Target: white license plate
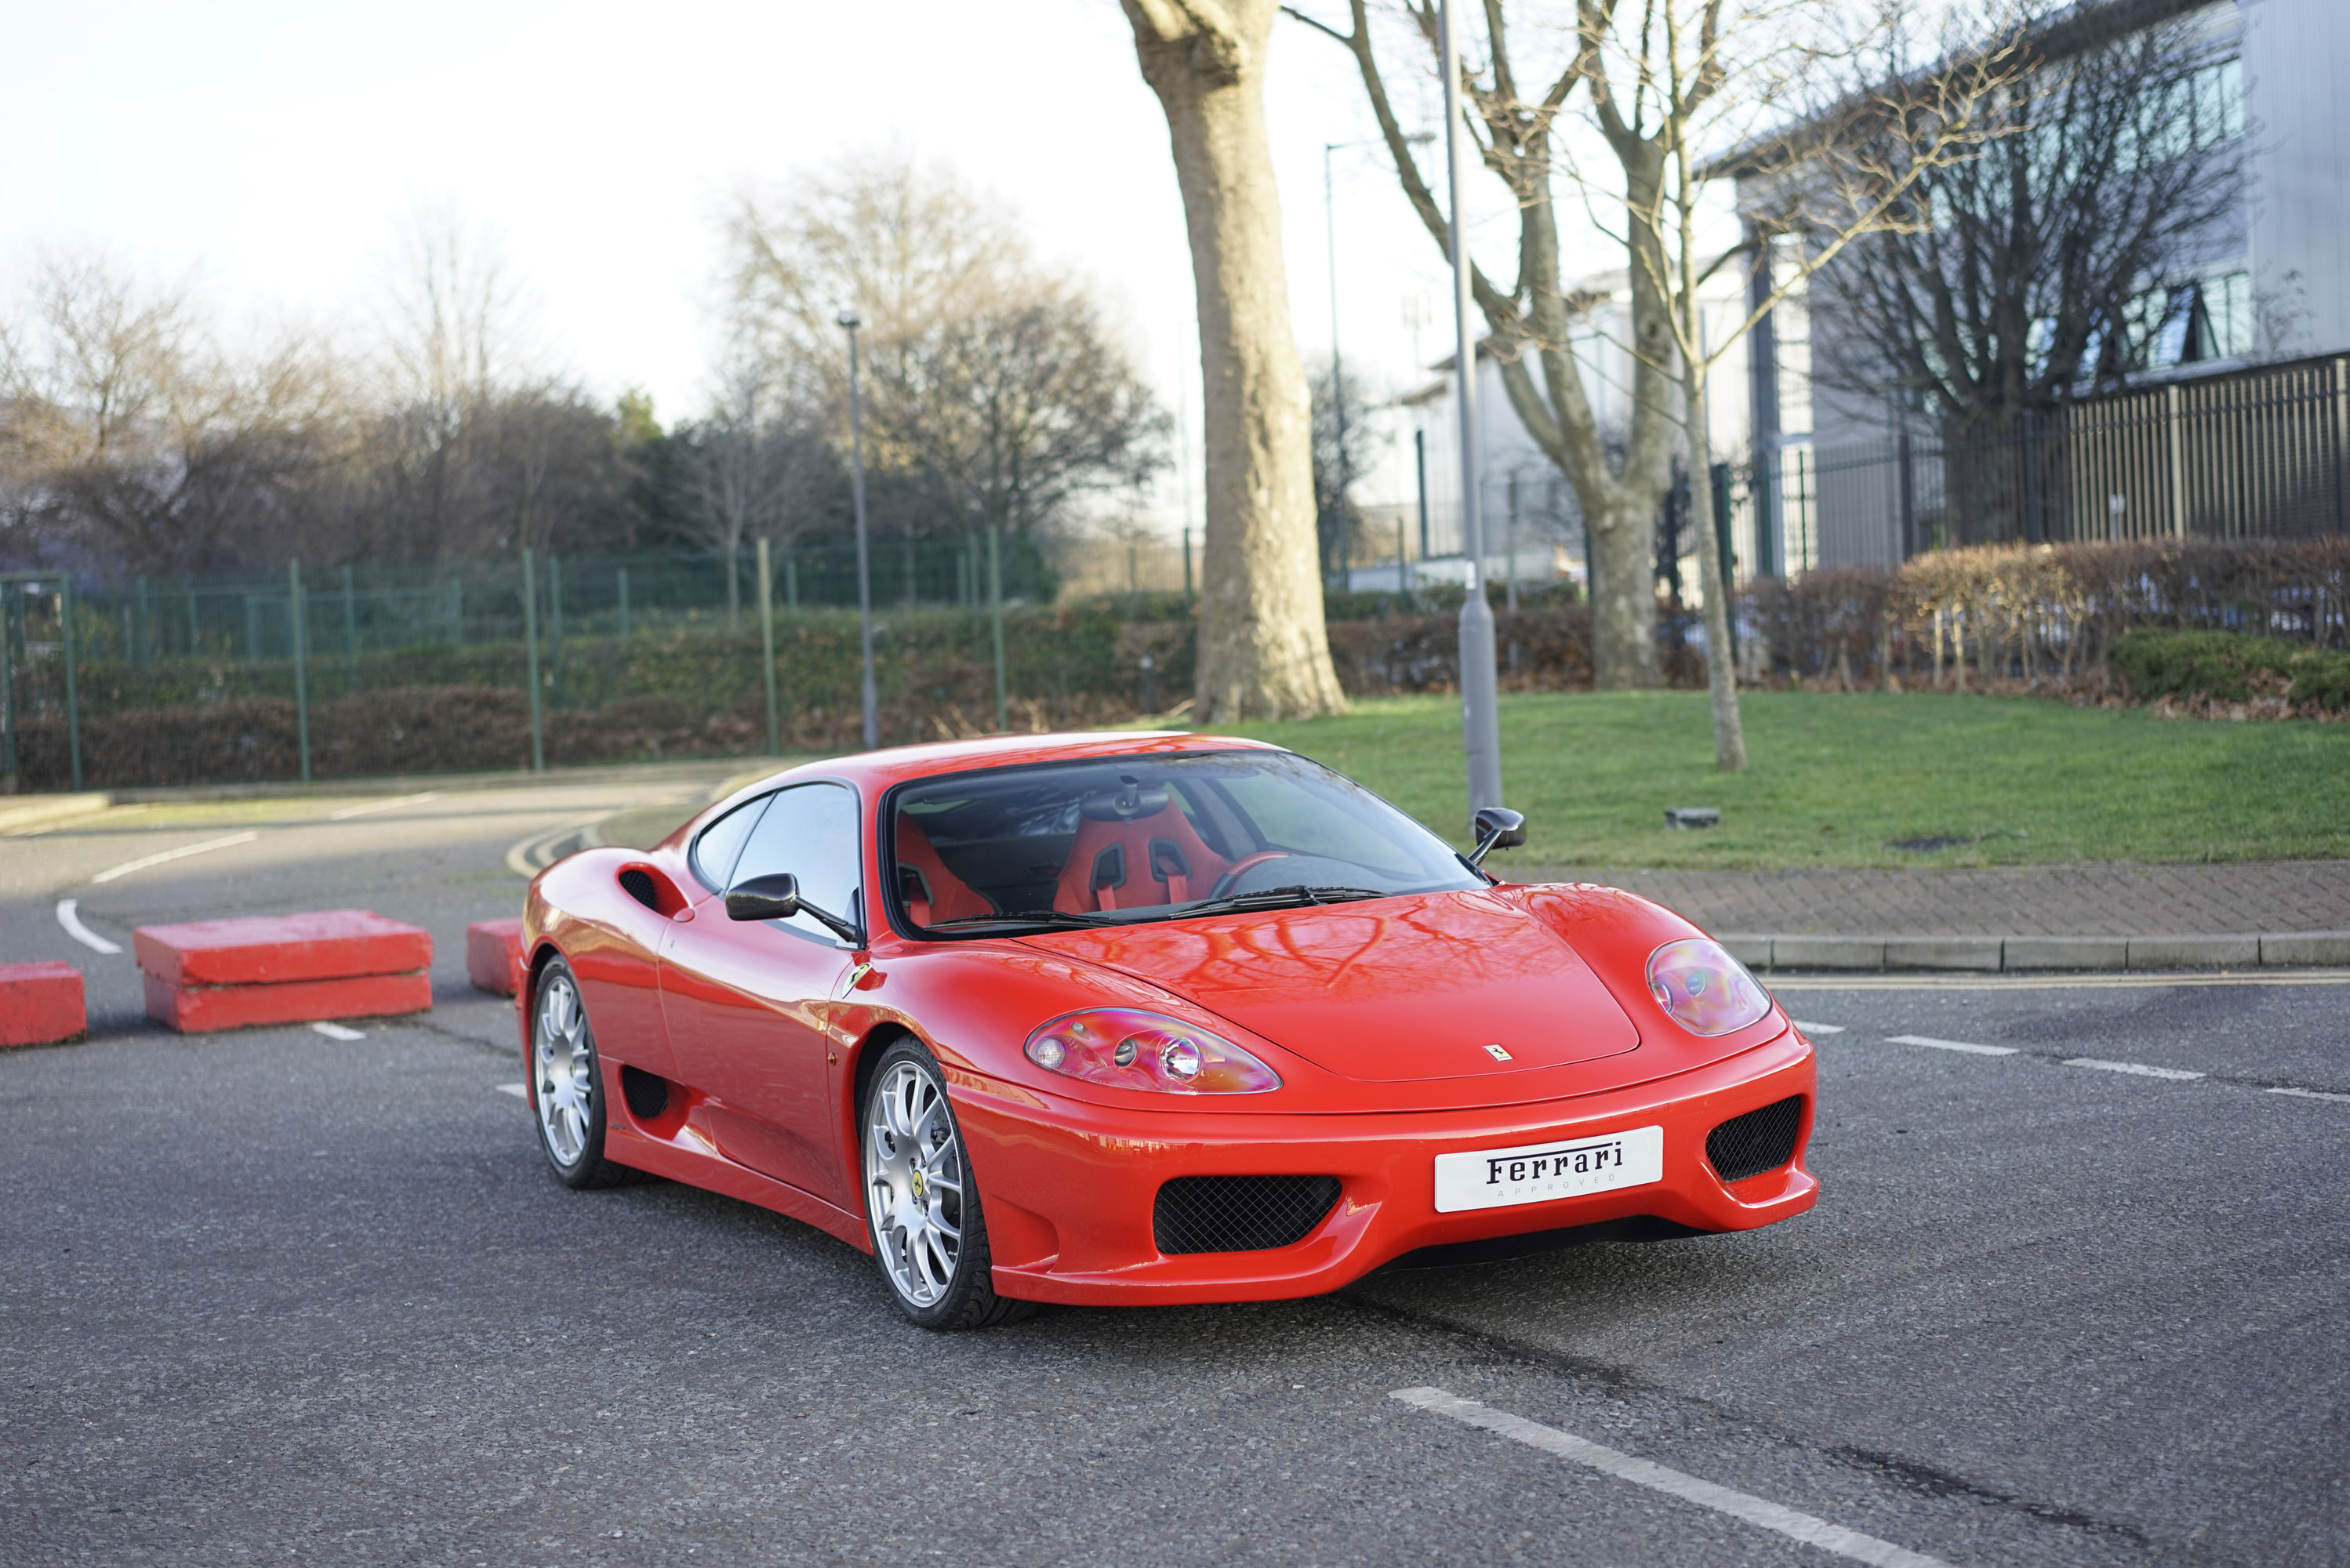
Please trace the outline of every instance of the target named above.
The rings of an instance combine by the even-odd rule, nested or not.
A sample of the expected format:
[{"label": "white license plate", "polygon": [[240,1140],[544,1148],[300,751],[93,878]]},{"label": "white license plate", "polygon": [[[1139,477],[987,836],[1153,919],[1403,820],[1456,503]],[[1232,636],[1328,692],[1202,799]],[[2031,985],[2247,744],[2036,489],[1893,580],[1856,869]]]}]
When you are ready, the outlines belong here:
[{"label": "white license plate", "polygon": [[1440,1212],[1452,1212],[1536,1202],[1641,1185],[1662,1179],[1663,1132],[1659,1126],[1510,1147],[1445,1154],[1435,1158],[1435,1206]]}]

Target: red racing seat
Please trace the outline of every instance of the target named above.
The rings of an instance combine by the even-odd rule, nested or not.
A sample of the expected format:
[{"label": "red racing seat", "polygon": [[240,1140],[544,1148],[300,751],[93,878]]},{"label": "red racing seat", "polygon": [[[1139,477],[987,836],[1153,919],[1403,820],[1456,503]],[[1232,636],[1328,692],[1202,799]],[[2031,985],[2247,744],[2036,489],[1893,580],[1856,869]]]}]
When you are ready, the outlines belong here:
[{"label": "red racing seat", "polygon": [[917,926],[927,926],[936,921],[996,913],[993,903],[950,872],[923,831],[901,812],[897,820],[895,837],[895,861],[901,898]]},{"label": "red racing seat", "polygon": [[1207,896],[1230,865],[1206,844],[1166,789],[1129,784],[1120,790],[1098,792],[1084,799],[1079,830],[1057,884],[1054,907],[1066,912],[1089,912],[1176,903]]}]

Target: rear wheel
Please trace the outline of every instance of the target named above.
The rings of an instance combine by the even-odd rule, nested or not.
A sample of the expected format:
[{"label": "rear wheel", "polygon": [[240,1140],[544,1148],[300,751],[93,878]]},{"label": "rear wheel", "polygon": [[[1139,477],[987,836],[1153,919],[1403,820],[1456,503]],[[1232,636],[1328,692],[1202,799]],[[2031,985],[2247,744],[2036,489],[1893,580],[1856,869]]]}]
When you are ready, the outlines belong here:
[{"label": "rear wheel", "polygon": [[858,1121],[869,1232],[878,1262],[893,1301],[907,1317],[923,1327],[945,1330],[990,1326],[1028,1315],[1034,1304],[995,1294],[983,1211],[937,1064],[918,1042],[903,1038],[886,1047],[871,1076]]},{"label": "rear wheel", "polygon": [[530,1099],[542,1147],[557,1179],[574,1189],[605,1188],[635,1179],[638,1173],[603,1158],[607,1123],[600,1064],[577,984],[565,960],[555,958],[540,971],[536,980],[529,1085]]}]

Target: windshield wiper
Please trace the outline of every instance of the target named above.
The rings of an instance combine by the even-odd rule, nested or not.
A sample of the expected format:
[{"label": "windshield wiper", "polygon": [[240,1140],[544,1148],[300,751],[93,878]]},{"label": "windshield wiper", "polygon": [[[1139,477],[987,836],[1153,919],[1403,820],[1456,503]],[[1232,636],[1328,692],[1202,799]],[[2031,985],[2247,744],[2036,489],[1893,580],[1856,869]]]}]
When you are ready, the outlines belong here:
[{"label": "windshield wiper", "polygon": [[1106,921],[1097,917],[1056,910],[1032,910],[963,917],[931,922],[922,929],[932,931],[983,926],[1018,925],[1035,926],[1049,929],[1090,929],[1116,921]]},{"label": "windshield wiper", "polygon": [[1352,901],[1390,896],[1379,890],[1351,887],[1292,885],[1225,897],[1172,909],[1162,918],[1180,919],[1203,914],[1278,909]]}]

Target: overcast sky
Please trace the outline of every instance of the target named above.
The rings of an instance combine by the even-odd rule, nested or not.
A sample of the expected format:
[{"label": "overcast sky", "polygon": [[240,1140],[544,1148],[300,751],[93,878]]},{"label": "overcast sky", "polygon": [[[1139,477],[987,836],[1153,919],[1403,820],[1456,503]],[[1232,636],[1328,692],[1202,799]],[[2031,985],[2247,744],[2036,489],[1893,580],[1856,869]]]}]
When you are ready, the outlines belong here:
[{"label": "overcast sky", "polygon": [[[1128,25],[1114,0],[746,4],[712,0],[623,7],[532,0],[408,0],[397,5],[258,0],[90,0],[38,8],[19,0],[0,39],[0,276],[13,279],[38,246],[97,246],[157,276],[195,275],[204,296],[232,317],[280,311],[359,325],[374,306],[397,222],[418,205],[452,202],[472,223],[492,228],[537,299],[537,331],[562,368],[604,395],[647,387],[664,421],[696,412],[703,400],[718,210],[741,182],[784,180],[848,148],[890,143],[951,162],[1017,205],[1041,249],[1095,276],[1149,376],[1198,428],[1191,267],[1163,116],[1138,72]],[[1450,350],[1449,293],[1437,250],[1409,214],[1381,153],[1367,148],[1336,154],[1339,296],[1345,351],[1384,390],[1412,380],[1411,300],[1427,314],[1417,345],[1423,361]],[[1326,353],[1331,333],[1322,182],[1323,145],[1372,133],[1350,59],[1336,46],[1285,20],[1276,28],[1268,86],[1296,336],[1308,358]]]}]

